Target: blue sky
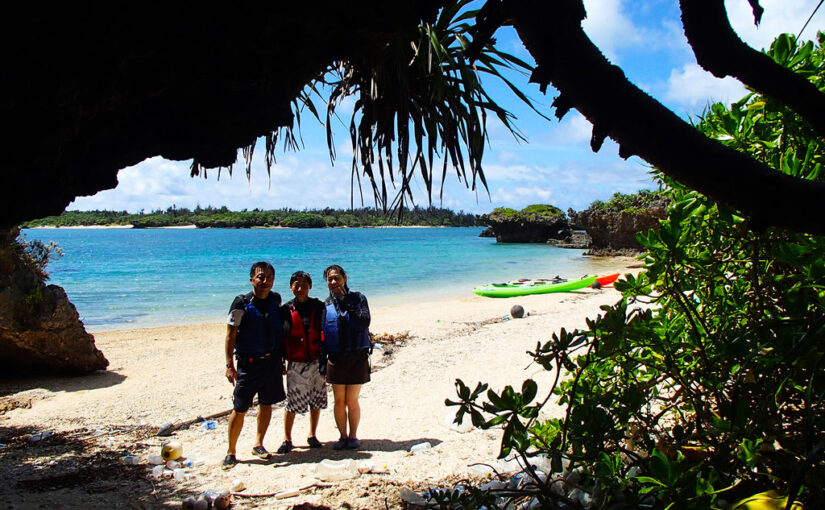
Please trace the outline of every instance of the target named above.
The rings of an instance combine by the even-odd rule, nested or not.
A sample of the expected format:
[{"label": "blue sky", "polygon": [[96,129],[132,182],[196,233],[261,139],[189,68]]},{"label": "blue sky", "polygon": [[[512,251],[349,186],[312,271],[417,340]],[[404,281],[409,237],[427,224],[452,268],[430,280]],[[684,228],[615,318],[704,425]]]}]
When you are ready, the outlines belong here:
[{"label": "blue sky", "polygon": [[[470,191],[448,171],[442,200],[435,192],[432,205],[482,214],[500,206],[519,208],[536,203],[549,203],[561,208],[585,209],[593,200],[609,198],[616,190],[627,193],[654,186],[645,162],[635,157],[626,161],[619,158],[617,145],[607,140],[598,154],[589,150],[591,124],[573,110],[561,122],[544,120],[519,103],[502,85],[489,83],[489,91],[518,117],[517,124],[530,142],[517,142],[495,119],[488,124],[490,142],[483,163],[490,190]],[[68,208],[74,210],[105,209],[136,211],[171,207],[226,206],[233,210],[260,208],[346,208],[350,206],[351,152],[348,132],[343,122],[348,122],[349,114],[345,112],[335,131],[338,156],[334,165],[330,163],[323,128],[308,114],[304,116],[302,134],[306,149],[296,152],[280,152],[268,177],[260,148],[253,159],[252,180],[247,180],[240,159],[231,178],[224,170],[219,181],[215,170],[208,172],[208,179],[189,177],[189,161],[171,161],[156,157],[120,171],[118,187],[87,197],[78,197]],[[718,80],[699,68],[682,32],[677,0],[585,0],[588,17],[584,24],[585,32],[612,62],[622,67],[630,80],[684,118],[698,115],[709,102],[736,100],[746,93],[743,85],[732,79]],[[766,48],[777,34],[784,32],[798,33],[816,6],[817,0],[760,0],[765,12],[760,26],[755,28],[748,0],[725,0],[731,22],[740,37],[756,49]],[[529,61],[530,57],[512,30],[500,30],[496,35],[501,48]],[[521,77],[519,85],[551,118],[549,106],[557,93],[549,88],[545,96]],[[819,29],[825,29],[825,9],[819,9],[801,37],[811,39]],[[425,206],[429,203],[422,181],[413,182],[417,204]],[[373,205],[370,189],[364,188],[365,206]],[[361,206],[356,188],[356,207]]]}]

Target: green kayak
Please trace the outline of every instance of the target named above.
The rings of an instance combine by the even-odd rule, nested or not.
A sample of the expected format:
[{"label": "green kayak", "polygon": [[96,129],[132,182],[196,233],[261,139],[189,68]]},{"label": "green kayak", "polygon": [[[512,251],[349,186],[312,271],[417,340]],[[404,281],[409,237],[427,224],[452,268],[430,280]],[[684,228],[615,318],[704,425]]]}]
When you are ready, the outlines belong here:
[{"label": "green kayak", "polygon": [[509,297],[535,294],[539,294],[570,291],[587,287],[593,284],[597,277],[594,275],[579,279],[571,280],[555,280],[541,281],[529,280],[522,283],[515,282],[509,283],[496,283],[477,287],[472,291],[477,295],[489,297]]}]

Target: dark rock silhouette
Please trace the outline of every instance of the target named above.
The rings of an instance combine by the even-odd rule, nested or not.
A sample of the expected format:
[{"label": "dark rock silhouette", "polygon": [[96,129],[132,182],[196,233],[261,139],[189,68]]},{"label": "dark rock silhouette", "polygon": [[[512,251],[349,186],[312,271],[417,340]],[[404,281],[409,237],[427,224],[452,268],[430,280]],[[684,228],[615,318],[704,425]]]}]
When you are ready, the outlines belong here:
[{"label": "dark rock silhouette", "polygon": [[273,135],[280,127],[294,125],[291,104],[305,85],[338,60],[362,63],[384,59],[389,41],[416,39],[420,20],[433,20],[441,5],[434,0],[398,1],[355,0],[325,16],[317,4],[305,2],[281,2],[249,8],[206,3],[172,3],[154,6],[136,3],[56,4],[45,9],[40,5],[21,3],[9,8],[0,21],[4,71],[0,83],[5,148],[1,165],[4,183],[0,191],[0,228],[8,228],[26,220],[59,214],[76,197],[117,186],[117,171],[153,156],[198,162],[193,171],[233,165],[241,147],[248,147],[260,137]]}]

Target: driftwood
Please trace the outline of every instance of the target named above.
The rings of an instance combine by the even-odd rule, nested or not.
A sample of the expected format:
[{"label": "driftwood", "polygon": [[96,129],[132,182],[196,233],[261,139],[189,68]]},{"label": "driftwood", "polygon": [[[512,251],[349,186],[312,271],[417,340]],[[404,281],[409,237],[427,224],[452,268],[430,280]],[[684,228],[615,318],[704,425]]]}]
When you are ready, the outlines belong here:
[{"label": "driftwood", "polygon": [[255,493],[233,492],[231,493],[233,497],[252,498],[263,498],[274,497],[277,499],[283,499],[296,496],[302,492],[315,487],[321,488],[334,486],[330,483],[318,482],[314,482],[294,489],[283,491],[267,493]]},{"label": "driftwood", "polygon": [[199,422],[206,421],[228,415],[232,413],[233,409],[229,409],[223,411],[205,416],[199,416],[192,419],[174,423],[170,422],[163,425],[159,428],[156,435],[159,436],[168,436],[180,429],[187,428],[193,424]]}]

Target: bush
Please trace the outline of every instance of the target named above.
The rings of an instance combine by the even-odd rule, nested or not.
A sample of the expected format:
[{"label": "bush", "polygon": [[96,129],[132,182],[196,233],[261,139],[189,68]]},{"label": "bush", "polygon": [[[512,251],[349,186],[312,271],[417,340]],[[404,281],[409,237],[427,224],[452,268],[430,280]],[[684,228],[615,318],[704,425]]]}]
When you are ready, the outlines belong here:
[{"label": "bush", "polygon": [[282,224],[283,226],[293,228],[322,228],[326,227],[326,223],[323,217],[317,214],[307,213],[293,213],[285,218]]},{"label": "bush", "polygon": [[661,191],[640,190],[639,192],[632,194],[615,193],[608,202],[598,201],[594,201],[588,209],[606,213],[635,212],[639,212],[648,209],[653,205],[667,201],[667,194]]},{"label": "bush", "polygon": [[[747,218],[673,181],[665,181],[670,207],[658,230],[637,236],[647,250],[643,272],[615,283],[623,298],[587,324],[585,331],[559,331],[529,354],[536,363],[559,374],[546,399],[539,399],[536,382],[525,380],[519,392],[508,386],[499,394],[479,383],[474,390],[457,380],[458,400],[446,404],[459,406],[458,418],[469,415],[475,425],[485,428],[504,426],[500,456],[515,452],[525,462],[539,454],[550,458],[550,478],[560,477],[555,487],[563,487],[575,473],[575,486],[589,495],[595,508],[728,508],[738,500],[777,491],[782,509],[798,498],[809,508],[825,508],[825,401],[825,237],[794,233],[775,228],[763,231],[750,228]],[[754,154],[786,173],[809,179],[820,178],[825,145],[792,111],[754,93],[728,108],[713,104],[696,125],[703,134]],[[825,84],[825,35],[819,34],[819,45],[796,46],[792,36],[781,36],[768,53],[805,70],[815,83]],[[567,491],[550,490],[553,484],[541,484],[536,494],[542,502],[561,502],[574,509],[586,506]],[[563,417],[540,421],[539,412],[552,395],[566,409]],[[613,202],[616,207],[627,207],[621,196]],[[793,48],[790,58],[781,48]],[[486,392],[487,402],[476,402]]]},{"label": "bush", "polygon": [[525,207],[521,212],[525,214],[548,215],[553,216],[560,215],[564,215],[564,212],[555,206],[543,204],[536,204]]}]

